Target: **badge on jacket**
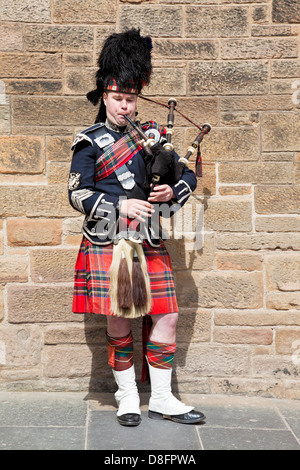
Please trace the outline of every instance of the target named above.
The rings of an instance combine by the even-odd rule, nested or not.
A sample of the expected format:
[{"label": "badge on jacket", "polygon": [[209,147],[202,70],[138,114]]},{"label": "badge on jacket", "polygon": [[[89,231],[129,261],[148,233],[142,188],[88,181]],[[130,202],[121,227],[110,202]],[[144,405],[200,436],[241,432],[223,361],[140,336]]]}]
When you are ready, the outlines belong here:
[{"label": "badge on jacket", "polygon": [[95,139],[96,144],[100,147],[100,149],[104,150],[114,143],[115,141],[115,140],[112,135],[108,134],[110,133],[105,133],[105,134],[100,136]]},{"label": "badge on jacket", "polygon": [[69,176],[68,187],[69,190],[72,191],[78,188],[80,184],[81,178],[81,174],[79,173],[71,172]]}]

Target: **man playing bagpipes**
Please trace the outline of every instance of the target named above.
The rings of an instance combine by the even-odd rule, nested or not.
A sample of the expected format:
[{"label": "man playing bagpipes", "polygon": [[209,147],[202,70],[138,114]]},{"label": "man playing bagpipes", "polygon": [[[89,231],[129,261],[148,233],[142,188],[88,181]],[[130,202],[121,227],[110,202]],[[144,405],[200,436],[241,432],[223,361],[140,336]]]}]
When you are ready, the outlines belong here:
[{"label": "man playing bagpipes", "polygon": [[[78,134],[73,145],[74,150],[69,179],[69,198],[71,206],[85,215],[83,226],[83,238],[76,263],[73,308],[73,313],[91,313],[107,315],[107,333],[108,357],[118,388],[115,397],[118,404],[117,418],[120,424],[128,426],[137,426],[141,420],[138,393],[133,362],[133,340],[131,332],[131,320],[141,315],[152,323],[151,331],[145,341],[145,353],[151,386],[151,396],[149,404],[149,418],[168,419],[182,423],[199,423],[204,419],[204,415],[176,399],[171,391],[172,364],[176,347],[176,323],[179,316],[170,257],[157,231],[157,224],[151,223],[158,205],[163,204],[172,211],[181,207],[195,188],[197,183],[194,172],[186,168],[179,181],[152,186],[146,170],[151,167],[151,155],[158,154],[165,155],[162,145],[165,134],[164,128],[151,121],[142,127],[154,144],[152,153],[141,144],[141,136],[127,123],[126,115],[134,122],[136,115],[137,98],[143,86],[150,82],[152,39],[141,37],[138,30],[133,29],[124,33],[114,34],[107,38],[98,60],[99,69],[96,75],[96,89],[86,95],[94,105],[101,103],[95,125]],[[180,158],[173,152],[166,155],[175,162]]]}]

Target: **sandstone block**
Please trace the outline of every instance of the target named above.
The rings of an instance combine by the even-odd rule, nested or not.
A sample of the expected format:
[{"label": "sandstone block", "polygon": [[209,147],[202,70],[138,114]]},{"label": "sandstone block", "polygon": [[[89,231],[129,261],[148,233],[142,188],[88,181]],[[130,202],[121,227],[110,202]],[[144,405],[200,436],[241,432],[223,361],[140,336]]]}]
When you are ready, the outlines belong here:
[{"label": "sandstone block", "polygon": [[212,381],[210,393],[217,394],[237,395],[254,396],[260,396],[268,398],[285,398],[285,386],[281,381],[274,379],[267,378],[263,379],[255,378],[254,379],[248,378],[241,378],[231,377],[230,380],[226,379],[225,380],[221,379],[222,380],[213,379]]},{"label": "sandstone block", "polygon": [[220,196],[240,196],[251,195],[252,193],[252,188],[248,186],[219,186],[219,192]]},{"label": "sandstone block", "polygon": [[63,222],[63,230],[64,234],[73,235],[78,235],[81,233],[81,229],[83,222],[84,216],[81,216],[77,218],[65,219]]},{"label": "sandstone block", "polygon": [[86,376],[91,372],[92,354],[87,345],[75,346],[76,345],[63,346],[46,346],[44,352],[44,357],[45,377],[53,377],[57,378],[62,377],[66,378],[82,376]]},{"label": "sandstone block", "polygon": [[81,95],[85,95],[87,91],[93,89],[95,86],[95,74],[96,70],[90,67],[88,68],[77,68],[73,67],[65,70],[65,94]]},{"label": "sandstone block", "polygon": [[209,342],[211,338],[211,321],[212,315],[211,311],[195,309],[185,309],[181,312],[180,310],[179,318],[177,326],[177,333],[181,343],[185,343],[189,344],[193,342],[197,343],[200,342]]},{"label": "sandstone block", "polygon": [[191,61],[188,65],[188,95],[240,95],[263,94],[267,93],[268,83],[268,72],[265,64],[259,61],[251,60],[253,61],[229,61],[221,62]]},{"label": "sandstone block", "polygon": [[288,399],[294,400],[293,399],[299,400],[300,398],[300,393],[299,380],[295,379],[297,380],[286,380],[285,383],[285,394],[284,396]]},{"label": "sandstone block", "polygon": [[266,274],[267,284],[268,290],[293,291],[300,291],[300,254],[291,253],[289,254],[271,255],[266,258]]},{"label": "sandstone block", "polygon": [[294,292],[271,292],[267,293],[266,300],[266,304],[267,308],[271,309],[280,310],[300,309],[300,291]]},{"label": "sandstone block", "polygon": [[31,367],[40,364],[42,346],[41,341],[41,331],[38,326],[18,325],[7,325],[9,326],[0,325],[0,344],[2,344],[1,365],[4,365],[8,367]]},{"label": "sandstone block", "polygon": [[42,173],[44,168],[44,148],[43,139],[38,137],[8,136],[0,138],[0,173],[9,173],[13,174],[17,173],[34,174]]},{"label": "sandstone block", "polygon": [[272,6],[273,6],[272,13],[272,18],[273,22],[278,23],[300,23],[300,6],[297,0],[274,0]]},{"label": "sandstone block", "polygon": [[182,37],[182,8],[179,6],[166,6],[163,8],[151,5],[150,7],[132,5],[134,6],[122,5],[119,12],[120,20],[120,30],[130,29],[131,27],[141,28],[141,34],[146,35],[151,31],[151,36],[153,37],[157,36],[162,37],[168,36],[169,37]]},{"label": "sandstone block", "polygon": [[[111,377],[111,372],[110,368],[107,364],[107,355],[106,346],[93,348],[93,352],[87,345],[60,345],[58,346],[46,346],[44,354],[45,374],[46,377],[57,378],[63,377],[64,378],[90,377],[92,369],[93,371],[93,375],[97,374],[102,377]],[[94,356],[97,356],[96,361],[94,361]]]},{"label": "sandstone block", "polygon": [[281,311],[271,311],[266,309],[258,310],[235,310],[219,310],[214,313],[214,323],[218,326],[264,326],[282,326],[280,325],[300,326],[300,312],[296,310],[290,310],[289,312]]},{"label": "sandstone block", "polygon": [[219,181],[222,183],[234,183],[271,184],[280,184],[293,183],[293,163],[251,163],[245,162],[241,164],[237,163],[225,163],[219,165]]},{"label": "sandstone block", "polygon": [[151,81],[150,85],[143,90],[145,95],[155,95],[158,89],[160,89],[162,95],[172,96],[176,93],[176,96],[181,96],[186,94],[186,70],[179,68],[154,68],[151,77]]},{"label": "sandstone block", "polygon": [[[294,84],[295,80],[291,78],[287,79],[271,79],[270,84],[270,90],[271,94],[277,95],[282,94],[286,94],[286,95],[291,93],[293,82]],[[298,91],[296,91],[294,96],[293,94],[292,97],[292,102],[296,99],[297,103],[298,101]]]},{"label": "sandstone block", "polygon": [[[191,373],[203,376],[216,377],[240,376],[249,374],[250,370],[249,352],[245,348],[236,346],[234,348],[227,345],[203,345],[191,344],[186,354],[179,345],[179,349],[178,357],[185,357],[185,361],[181,363],[186,373],[192,374]],[[178,364],[176,368],[180,371],[180,364]]]},{"label": "sandstone block", "polygon": [[255,230],[259,232],[300,232],[300,216],[292,216],[290,217],[286,216],[279,217],[281,216],[267,217],[261,216],[256,218],[255,225]]},{"label": "sandstone block", "polygon": [[[259,137],[257,129],[241,128],[213,128],[209,135],[204,139],[201,145],[201,152],[206,162],[213,161],[219,162],[230,161],[254,161],[258,160],[260,152],[259,147]],[[188,137],[189,135],[188,141],[192,142],[195,137],[195,131],[189,131]]]},{"label": "sandstone block", "polygon": [[84,322],[80,325],[68,325],[56,326],[58,325],[50,326],[45,328],[45,345],[72,344],[87,344],[106,345],[106,320],[102,326],[94,325],[88,325]]},{"label": "sandstone block", "polygon": [[294,152],[267,152],[261,154],[262,160],[263,161],[267,161],[290,162],[294,161]]},{"label": "sandstone block", "polygon": [[42,53],[16,53],[8,52],[0,54],[1,74],[3,78],[45,78],[49,79],[60,78],[62,64],[61,59],[61,54],[52,54],[50,55]]},{"label": "sandstone block", "polygon": [[261,111],[287,111],[293,109],[293,104],[290,96],[283,96],[281,95],[277,96],[265,94],[265,95],[250,94],[249,96],[240,96],[220,97],[220,107],[221,111],[228,112],[232,112],[233,108],[235,111],[252,111],[256,112]]},{"label": "sandstone block", "polygon": [[61,243],[62,229],[62,224],[61,220],[49,219],[40,219],[15,218],[7,220],[7,240],[9,246],[25,246],[48,245],[58,245]]},{"label": "sandstone block", "polygon": [[252,14],[253,22],[256,23],[261,23],[261,24],[269,22],[269,16],[270,14],[268,5],[254,5],[252,8]]},{"label": "sandstone block", "polygon": [[53,9],[53,14],[54,22],[59,23],[94,23],[98,24],[99,21],[104,23],[116,21],[116,10],[117,0],[99,0],[96,2],[93,0],[86,0],[83,8],[82,2],[75,2],[72,0],[54,0]]},{"label": "sandstone block", "polygon": [[73,141],[73,137],[61,136],[46,136],[46,159],[49,161],[65,161],[70,162],[72,154],[71,150],[71,146]]},{"label": "sandstone block", "polygon": [[72,302],[73,286],[30,286],[24,285],[22,286],[12,285],[8,287],[8,319],[9,323],[45,323],[75,321],[82,321],[83,315],[76,315],[72,313]]},{"label": "sandstone block", "polygon": [[299,348],[300,342],[300,329],[280,329],[280,328],[276,330],[275,342],[276,350],[276,354],[291,355],[291,357],[296,350],[297,352],[297,345]]},{"label": "sandstone block", "polygon": [[4,318],[5,311],[4,310],[4,287],[1,286],[0,289],[0,322],[2,322]]},{"label": "sandstone block", "polygon": [[262,377],[270,379],[275,378],[278,380],[283,379],[290,378],[288,379],[294,378],[298,376],[298,368],[293,363],[290,358],[281,357],[279,356],[272,357],[268,357],[264,356],[258,356],[253,358],[253,377]]},{"label": "sandstone block", "polygon": [[0,26],[0,35],[1,49],[5,51],[15,51],[23,49],[23,33],[21,24],[11,23],[2,23]]},{"label": "sandstone block", "polygon": [[[19,135],[45,135],[43,136],[50,135],[72,135],[73,131],[71,125],[56,125],[58,126],[52,125],[41,125],[41,126],[37,123],[33,124],[17,125],[12,124],[12,133]],[[45,180],[40,179],[40,182]]]},{"label": "sandstone block", "polygon": [[49,0],[16,0],[12,3],[11,1],[7,0],[1,0],[0,10],[1,16],[2,21],[9,21],[28,22],[33,23],[37,22],[50,23],[51,21],[51,16],[50,5]]},{"label": "sandstone block", "polygon": [[80,248],[79,247],[82,240],[82,234],[80,235],[66,235],[65,238],[64,245],[69,245]]},{"label": "sandstone block", "polygon": [[268,37],[273,36],[291,36],[297,34],[293,31],[293,27],[288,25],[254,25],[251,31],[251,35],[255,37],[268,36]]},{"label": "sandstone block", "polygon": [[217,269],[226,270],[233,270],[250,271],[248,272],[255,271],[262,271],[262,260],[263,262],[262,256],[256,254],[246,253],[216,253],[216,265]]},{"label": "sandstone block", "polygon": [[13,282],[28,282],[28,262],[27,257],[19,255],[15,255],[13,256],[5,256],[0,258],[0,282],[4,283]]},{"label": "sandstone block", "polygon": [[300,185],[281,186],[277,186],[272,185],[268,186],[255,186],[255,209],[257,213],[262,214],[296,214],[300,213]]},{"label": "sandstone block", "polygon": [[300,163],[296,163],[295,166],[295,182],[296,184],[300,184]]},{"label": "sandstone block", "polygon": [[[202,166],[203,172],[201,178],[198,178],[198,182],[196,190],[194,192],[195,195],[216,195],[216,168],[215,164],[210,163],[206,162],[206,155],[202,153]],[[192,165],[189,167],[193,169]]]},{"label": "sandstone block", "polygon": [[244,232],[251,231],[252,227],[252,209],[250,201],[239,200],[236,198],[227,198],[221,199],[210,199],[204,216],[204,223],[207,230],[223,231]]},{"label": "sandstone block", "polygon": [[[215,251],[214,234],[205,234],[202,248],[191,250],[187,250],[187,248],[184,239],[166,241],[166,245],[171,257],[173,269],[177,271],[177,270],[196,269],[204,270],[208,270],[213,269],[214,259],[215,255]],[[186,276],[189,277],[189,272],[186,272]],[[193,245],[191,242],[191,246]]]},{"label": "sandstone block", "polygon": [[0,212],[3,217],[66,217],[75,216],[76,214],[69,204],[66,192],[66,185],[56,185],[55,187],[39,186],[8,186],[0,186]]},{"label": "sandstone block", "polygon": [[64,63],[66,67],[84,67],[93,66],[94,63],[92,54],[91,52],[89,53],[65,53],[64,56]]},{"label": "sandstone block", "polygon": [[70,163],[68,162],[48,162],[47,165],[47,180],[49,184],[62,184],[68,181],[70,170]]},{"label": "sandstone block", "polygon": [[0,232],[0,255],[3,255],[4,253],[4,241],[3,232]]},{"label": "sandstone block", "polygon": [[56,249],[58,250],[35,250],[31,252],[31,275],[34,282],[71,282],[74,278],[74,271],[75,263],[78,252],[77,250]]},{"label": "sandstone block", "polygon": [[0,106],[0,133],[1,135],[10,134],[11,129],[10,120],[10,110],[9,106],[5,106]]},{"label": "sandstone block", "polygon": [[203,60],[208,59],[212,60],[217,58],[218,54],[218,46],[216,42],[212,41],[201,41],[181,39],[180,40],[176,39],[171,40],[167,39],[156,39],[154,42],[154,57],[158,56],[156,57],[159,59],[165,58],[170,59],[170,58],[179,59],[192,59]]},{"label": "sandstone block", "polygon": [[49,26],[39,25],[31,25],[26,27],[24,34],[24,43],[26,51],[64,52],[90,52],[93,47],[93,29],[89,26],[64,26],[54,25]]},{"label": "sandstone block", "polygon": [[216,235],[216,245],[218,249],[223,250],[274,250],[278,249],[285,250],[300,250],[300,236],[296,233],[280,233],[264,234],[262,233],[252,234],[221,233]]},{"label": "sandstone block", "polygon": [[264,151],[300,151],[300,118],[299,114],[293,113],[273,113],[266,113],[263,115],[262,126],[262,145]]},{"label": "sandstone block", "polygon": [[262,307],[263,299],[263,286],[261,273],[227,272],[218,272],[202,273],[195,271],[190,274],[187,279],[186,273],[180,271],[176,273],[176,281],[178,301],[180,306],[206,308],[258,308]]},{"label": "sandstone block", "polygon": [[70,97],[36,97],[13,97],[12,102],[14,117],[14,125],[28,126],[64,126],[68,125],[72,126],[76,125],[84,129],[85,123],[90,126],[95,112],[92,106],[86,98]]},{"label": "sandstone block", "polygon": [[24,80],[11,80],[7,82],[7,91],[9,94],[26,95],[58,95],[62,94],[62,85],[61,81],[55,80],[33,80],[28,79]]},{"label": "sandstone block", "polygon": [[214,6],[186,6],[185,30],[188,37],[222,37],[247,36],[247,31],[248,21],[247,17],[248,9],[243,6]]},{"label": "sandstone block", "polygon": [[238,344],[248,344],[269,345],[273,343],[273,332],[271,328],[265,329],[267,328],[214,328],[214,341],[221,343]]},{"label": "sandstone block", "polygon": [[300,64],[299,60],[295,59],[296,60],[288,60],[290,61],[282,60],[274,61],[272,65],[272,78],[285,78],[290,77],[295,78],[299,78],[300,74]]},{"label": "sandstone block", "polygon": [[222,41],[221,48],[221,55],[222,59],[263,59],[268,58],[272,59],[281,58],[293,58],[298,56],[298,47],[297,40],[288,38],[272,39],[256,39],[239,40],[235,39],[226,40]]},{"label": "sandstone block", "polygon": [[222,113],[221,116],[221,123],[222,125],[231,126],[251,126],[254,124],[258,124],[259,122],[259,113],[257,112],[246,112],[241,111],[239,112],[232,112]]}]

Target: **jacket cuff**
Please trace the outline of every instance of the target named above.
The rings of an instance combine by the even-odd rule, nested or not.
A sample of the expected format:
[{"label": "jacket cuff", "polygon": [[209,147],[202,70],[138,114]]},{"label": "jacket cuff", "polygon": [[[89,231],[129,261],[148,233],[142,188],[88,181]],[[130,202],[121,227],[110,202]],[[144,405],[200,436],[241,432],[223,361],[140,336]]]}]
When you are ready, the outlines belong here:
[{"label": "jacket cuff", "polygon": [[101,194],[99,198],[97,200],[91,212],[90,217],[90,218],[95,219],[107,219],[107,221],[111,221],[115,217],[116,209],[116,205],[119,199],[117,196],[111,196],[107,194]]},{"label": "jacket cuff", "polygon": [[187,182],[182,179],[175,184],[176,185],[171,186],[178,203],[180,204],[184,202],[185,199],[189,197],[192,192],[191,188],[190,187]]}]

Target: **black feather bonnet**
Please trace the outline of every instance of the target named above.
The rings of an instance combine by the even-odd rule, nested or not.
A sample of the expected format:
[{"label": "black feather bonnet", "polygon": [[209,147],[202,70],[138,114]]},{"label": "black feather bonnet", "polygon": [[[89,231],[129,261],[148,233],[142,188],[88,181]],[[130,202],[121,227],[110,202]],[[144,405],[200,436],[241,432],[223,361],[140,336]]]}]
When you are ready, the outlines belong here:
[{"label": "black feather bonnet", "polygon": [[139,94],[144,86],[149,84],[152,69],[151,62],[151,56],[152,42],[150,37],[141,37],[139,29],[133,29],[120,33],[114,33],[107,38],[98,59],[98,63],[99,69],[96,74],[96,89],[87,94],[88,99],[93,105],[97,105],[102,96],[104,91],[116,91],[126,93]]}]

